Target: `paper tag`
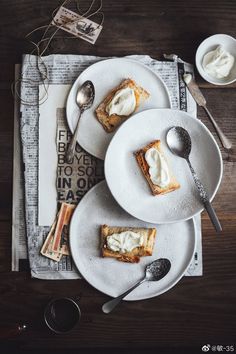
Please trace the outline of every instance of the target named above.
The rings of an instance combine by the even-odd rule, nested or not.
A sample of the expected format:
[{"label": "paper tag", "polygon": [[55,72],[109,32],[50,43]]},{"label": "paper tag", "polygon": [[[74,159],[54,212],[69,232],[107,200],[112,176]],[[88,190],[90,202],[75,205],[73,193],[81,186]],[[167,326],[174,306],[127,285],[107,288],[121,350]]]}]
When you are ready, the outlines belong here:
[{"label": "paper tag", "polygon": [[69,256],[70,255],[69,244],[69,228],[70,220],[76,206],[71,204],[66,203],[62,203],[58,215],[57,224],[56,222],[56,227],[52,244],[52,251],[57,253],[61,253]]},{"label": "paper tag", "polygon": [[52,22],[55,26],[60,27],[61,29],[66,31],[79,38],[81,38],[93,44],[95,43],[102,29],[102,26],[86,18],[81,16],[74,12],[64,7],[60,7],[54,18]]},{"label": "paper tag", "polygon": [[51,227],[50,231],[41,249],[40,253],[44,256],[53,260],[59,262],[62,257],[63,254],[58,252],[54,252],[52,249],[53,242],[55,233],[57,218],[56,219],[52,226]]}]

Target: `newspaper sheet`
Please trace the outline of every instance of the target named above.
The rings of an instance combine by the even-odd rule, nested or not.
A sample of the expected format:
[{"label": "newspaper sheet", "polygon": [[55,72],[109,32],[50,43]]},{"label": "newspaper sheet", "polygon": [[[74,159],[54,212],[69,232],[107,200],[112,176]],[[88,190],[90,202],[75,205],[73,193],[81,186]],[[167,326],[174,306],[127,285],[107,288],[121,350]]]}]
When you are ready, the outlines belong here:
[{"label": "newspaper sheet", "polygon": [[[39,109],[39,104],[27,106],[22,104],[21,109],[20,126],[23,160],[25,167],[24,173],[25,187],[25,213],[28,250],[31,273],[33,277],[44,279],[74,279],[80,277],[69,257],[62,257],[62,260],[58,263],[49,260],[41,256],[39,251],[46,236],[49,230],[49,226],[39,226],[38,221],[38,165]],[[193,70],[191,65],[177,61],[171,62],[166,62],[157,61],[147,56],[129,56],[133,59],[138,60],[159,74],[166,84],[169,90],[173,109],[180,109],[188,112],[196,117],[196,105],[192,98],[186,89],[182,79],[182,75],[185,70],[192,72]],[[43,59],[48,68],[50,81],[48,85],[71,85],[83,70],[95,62],[108,58],[103,58],[91,56],[59,55],[50,55]],[[201,224],[200,215],[195,218],[197,225],[197,248],[192,262],[186,275],[202,275]],[[23,64],[22,68],[25,78],[29,78],[33,81],[39,79],[37,69],[36,71],[37,60],[35,56],[25,55],[23,59]],[[25,79],[21,86],[21,95],[26,101],[38,102],[39,98],[39,85],[33,85]],[[19,229],[14,234],[14,248],[21,244],[20,240],[23,240],[25,236],[23,229]],[[15,202],[12,208],[16,208]],[[13,260],[17,263],[17,257]]]},{"label": "newspaper sheet", "polygon": [[[25,209],[24,204],[24,190],[23,167],[20,139],[20,103],[19,98],[15,95],[14,108],[14,137],[13,160],[13,197],[12,220],[12,271],[18,271],[28,269],[28,261],[26,237]],[[16,80],[20,77],[21,65],[17,64],[15,67],[15,78]]]}]

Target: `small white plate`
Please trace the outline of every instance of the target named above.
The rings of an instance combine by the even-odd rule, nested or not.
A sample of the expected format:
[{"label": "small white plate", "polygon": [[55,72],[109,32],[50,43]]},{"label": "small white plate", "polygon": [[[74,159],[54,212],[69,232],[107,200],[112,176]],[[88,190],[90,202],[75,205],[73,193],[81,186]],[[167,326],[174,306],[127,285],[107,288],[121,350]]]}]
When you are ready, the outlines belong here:
[{"label": "small white plate", "polygon": [[[197,50],[195,59],[197,68],[200,75],[207,81],[213,84],[218,85],[227,85],[233,83],[236,79],[236,42],[235,38],[225,34],[216,34],[205,39],[199,46]],[[234,56],[235,62],[233,67],[228,77],[220,79],[214,78],[205,72],[202,65],[203,57],[209,52],[216,49],[220,45],[227,51]]]},{"label": "small white plate", "polygon": [[[134,218],[121,209],[112,196],[104,180],[90,190],[84,197],[75,210],[70,225],[70,246],[73,259],[79,271],[86,280],[93,286],[102,292],[113,297],[118,296],[134,284],[144,276],[144,272],[146,265],[159,258],[168,258],[171,262],[171,268],[166,277],[156,282],[147,282],[141,285],[127,296],[126,300],[139,300],[153,297],[161,294],[167,291],[177,283],[185,273],[190,263],[194,253],[196,241],[195,236],[195,225],[192,219],[184,222],[168,225],[158,225],[148,224]],[[155,227],[157,230],[156,240],[152,257],[141,257],[139,264],[134,264],[124,263],[111,258],[102,258],[100,247],[100,227],[103,223],[112,226]]]},{"label": "small white plate", "polygon": [[[200,120],[196,119],[184,112],[176,110],[164,109],[155,109],[143,112],[134,116],[124,123],[113,138],[108,148],[105,160],[105,174],[108,185],[114,197],[117,201],[128,213],[141,220],[154,223],[170,223],[188,219],[199,213],[203,210],[203,206],[199,199],[199,196],[190,171],[185,160],[172,154],[166,144],[166,135],[169,129],[174,126],[181,126],[189,132],[192,140],[192,147],[190,159],[197,174],[205,187],[211,201],[212,200],[220,184],[223,166],[220,151],[211,133]],[[134,153],[152,141],[157,140],[161,140],[161,145],[164,153],[177,180],[180,184],[182,188],[164,195],[153,196],[150,190],[149,186],[140,169],[135,158]]]},{"label": "small white plate", "polygon": [[139,107],[138,112],[152,108],[171,108],[170,99],[167,88],[161,78],[146,66],[134,60],[122,58],[118,58],[100,61],[87,68],[77,79],[73,85],[68,96],[66,110],[67,116],[67,120],[70,130],[73,132],[75,128],[79,112],[75,99],[78,88],[81,84],[87,80],[91,80],[95,88],[95,98],[93,106],[84,112],[81,118],[78,136],[77,140],[81,147],[97,158],[104,159],[107,148],[114,134],[105,132],[102,126],[98,121],[95,114],[95,110],[98,106],[112,89],[120,84],[122,80],[129,78],[133,79],[150,93],[149,99]]}]

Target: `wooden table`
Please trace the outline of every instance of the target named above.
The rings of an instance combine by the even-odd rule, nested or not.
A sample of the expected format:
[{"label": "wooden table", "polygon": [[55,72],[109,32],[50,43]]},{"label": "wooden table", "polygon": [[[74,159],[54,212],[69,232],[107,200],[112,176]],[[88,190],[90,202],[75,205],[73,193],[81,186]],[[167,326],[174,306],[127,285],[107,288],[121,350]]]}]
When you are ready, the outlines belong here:
[{"label": "wooden table", "polygon": [[[36,27],[48,22],[52,11],[59,3],[55,0],[19,0],[2,0],[0,11],[1,40],[0,60],[1,64],[0,93],[1,111],[0,128],[0,163],[1,169],[0,182],[1,190],[0,213],[0,322],[1,330],[15,325],[20,322],[30,323],[29,330],[23,334],[10,340],[3,340],[0,349],[1,353],[55,352],[98,353],[114,352],[111,348],[123,348],[124,352],[135,353],[144,352],[161,353],[167,351],[171,353],[185,353],[201,352],[202,345],[236,345],[236,303],[235,299],[236,285],[235,259],[236,247],[236,205],[235,201],[236,189],[235,151],[236,137],[236,84],[225,87],[218,87],[208,84],[198,77],[198,81],[207,100],[213,114],[225,133],[234,143],[234,149],[228,153],[221,149],[224,162],[224,174],[221,186],[213,204],[223,226],[222,234],[217,236],[205,212],[202,216],[204,272],[203,277],[185,277],[172,289],[162,296],[148,300],[122,304],[122,308],[107,317],[101,311],[101,304],[109,298],[95,290],[83,280],[75,281],[41,281],[30,278],[29,272],[11,272],[11,232],[13,136],[13,100],[10,89],[10,85],[14,77],[14,64],[20,62],[22,53],[28,52],[32,49],[24,39],[24,35]],[[104,0],[103,10],[105,15],[104,28],[95,46],[83,41],[73,41],[53,42],[49,53],[67,53],[123,56],[129,54],[148,54],[155,58],[160,58],[163,53],[176,53],[186,61],[193,62],[196,49],[200,42],[208,36],[217,33],[226,33],[235,37],[236,2],[232,0],[197,1],[153,0]],[[82,315],[80,327],[67,335],[52,335],[42,322],[42,312],[45,305],[52,296],[79,296]],[[203,110],[199,108],[198,116],[210,129],[218,142],[218,140]],[[80,6],[90,2],[83,1]]]}]

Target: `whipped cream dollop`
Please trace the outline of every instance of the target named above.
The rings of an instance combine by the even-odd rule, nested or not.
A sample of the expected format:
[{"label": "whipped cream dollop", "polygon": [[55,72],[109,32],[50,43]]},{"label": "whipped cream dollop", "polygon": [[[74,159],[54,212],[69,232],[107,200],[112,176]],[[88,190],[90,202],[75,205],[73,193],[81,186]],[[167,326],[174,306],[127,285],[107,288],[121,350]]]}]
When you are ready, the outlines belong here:
[{"label": "whipped cream dollop", "polygon": [[128,116],[133,113],[136,107],[136,99],[134,91],[132,88],[127,87],[127,88],[122,89],[117,91],[112,99],[106,107],[106,111],[109,115],[116,114],[122,116]]},{"label": "whipped cream dollop", "polygon": [[192,75],[188,73],[185,73],[183,76],[184,81],[187,85],[191,82],[192,78]]},{"label": "whipped cream dollop", "polygon": [[140,234],[132,231],[126,231],[119,233],[115,233],[107,237],[107,247],[111,250],[113,251],[122,253],[131,252],[134,248],[142,246],[144,241],[143,235]]},{"label": "whipped cream dollop", "polygon": [[204,56],[202,64],[203,68],[211,77],[220,79],[228,76],[234,64],[235,58],[221,46],[220,45],[214,50],[209,52]]},{"label": "whipped cream dollop", "polygon": [[146,162],[148,163],[149,167],[149,172],[150,178],[153,184],[158,186],[162,188],[167,186],[170,182],[170,178],[169,169],[166,161],[163,156],[156,148],[153,147],[146,151],[145,156]]}]

